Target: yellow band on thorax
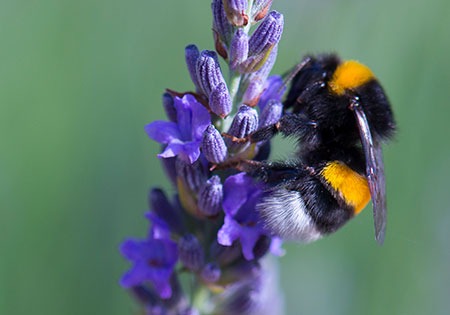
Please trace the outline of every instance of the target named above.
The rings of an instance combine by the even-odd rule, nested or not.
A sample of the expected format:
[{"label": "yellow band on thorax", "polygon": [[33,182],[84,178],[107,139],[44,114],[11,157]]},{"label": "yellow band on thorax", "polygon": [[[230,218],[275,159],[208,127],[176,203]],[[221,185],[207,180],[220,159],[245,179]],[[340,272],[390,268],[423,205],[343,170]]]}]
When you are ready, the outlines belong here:
[{"label": "yellow band on thorax", "polygon": [[326,166],[322,169],[321,174],[331,187],[339,193],[345,201],[348,204],[354,208],[354,213],[357,214],[367,205],[371,197],[367,179],[353,170],[343,163],[338,161],[333,161],[326,164]]},{"label": "yellow band on thorax", "polygon": [[372,71],[366,66],[358,62],[353,60],[349,60],[344,62],[337,67],[331,79],[328,84],[331,91],[339,95],[343,95],[346,90],[352,90],[357,88],[368,82],[374,78]]}]

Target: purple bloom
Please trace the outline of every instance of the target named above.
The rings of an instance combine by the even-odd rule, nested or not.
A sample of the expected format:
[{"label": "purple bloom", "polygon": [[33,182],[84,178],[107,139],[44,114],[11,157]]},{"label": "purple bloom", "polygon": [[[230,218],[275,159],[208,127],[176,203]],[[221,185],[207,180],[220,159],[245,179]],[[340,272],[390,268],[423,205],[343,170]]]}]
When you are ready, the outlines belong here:
[{"label": "purple bloom", "polygon": [[267,78],[264,89],[260,97],[258,104],[260,111],[263,111],[265,106],[268,104],[269,100],[273,100],[280,101],[286,89],[286,86],[282,79],[282,76],[274,75]]},{"label": "purple bloom", "polygon": [[167,299],[171,297],[172,293],[172,289],[170,285],[170,278],[178,258],[176,242],[166,239],[133,240],[129,239],[124,242],[121,247],[121,252],[124,257],[133,263],[132,267],[122,278],[120,282],[123,287],[128,288],[139,285],[146,281],[150,281],[161,298]]},{"label": "purple bloom", "polygon": [[240,173],[233,176],[228,177],[224,184],[224,194],[223,207],[225,214],[224,223],[218,233],[218,243],[225,246],[231,246],[233,242],[239,239],[241,244],[244,257],[248,260],[254,259],[253,249],[260,236],[265,234],[260,222],[259,216],[255,209],[255,207],[259,200],[262,194],[261,187],[248,175],[244,173]]},{"label": "purple bloom", "polygon": [[145,130],[150,138],[160,143],[167,145],[162,153],[157,156],[161,158],[167,158],[177,156],[187,162],[192,163],[196,161],[200,154],[200,145],[205,129],[211,124],[210,115],[205,107],[196,100],[194,96],[187,94],[181,98],[174,96],[174,106],[176,110],[177,118],[177,122],[169,121],[155,121],[145,126]]}]

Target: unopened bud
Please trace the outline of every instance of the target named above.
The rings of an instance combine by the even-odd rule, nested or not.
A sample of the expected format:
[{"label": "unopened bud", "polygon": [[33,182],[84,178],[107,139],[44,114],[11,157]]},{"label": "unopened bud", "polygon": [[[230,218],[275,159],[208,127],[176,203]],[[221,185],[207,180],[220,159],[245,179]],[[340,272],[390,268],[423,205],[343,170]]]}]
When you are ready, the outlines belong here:
[{"label": "unopened bud", "polygon": [[264,108],[261,113],[260,118],[260,123],[259,127],[262,128],[277,123],[280,119],[282,115],[283,110],[283,106],[281,102],[276,100],[270,100]]},{"label": "unopened bud", "polygon": [[207,127],[204,133],[201,146],[204,155],[208,161],[215,164],[219,164],[225,160],[227,156],[227,148],[223,139],[221,135],[218,131],[214,126],[215,125],[211,125]]},{"label": "unopened bud", "polygon": [[272,2],[272,0],[254,0],[252,8],[252,19],[255,23],[256,22],[262,19],[266,16],[270,9]]},{"label": "unopened bud", "polygon": [[196,237],[192,234],[188,234],[179,239],[178,246],[178,250],[179,258],[183,265],[190,270],[197,271],[203,266],[204,262],[204,254],[203,249],[200,243]]},{"label": "unopened bud", "polygon": [[246,13],[248,2],[248,0],[223,0],[223,3],[226,14],[228,19],[232,25],[240,27],[243,26],[247,25],[249,19]]},{"label": "unopened bud", "polygon": [[231,111],[232,107],[232,102],[225,82],[220,82],[212,91],[209,97],[209,105],[212,112],[222,118],[226,117]]},{"label": "unopened bud", "polygon": [[249,41],[249,56],[253,55],[264,54],[272,47],[278,43],[281,37],[283,29],[283,25],[284,21],[283,15],[275,11],[271,11],[264,20],[258,27],[252,35]]},{"label": "unopened bud", "polygon": [[205,50],[200,53],[199,59],[198,57],[196,67],[197,79],[200,87],[205,95],[209,98],[211,93],[216,87],[218,85],[225,82],[222,74],[220,68],[220,67],[216,52]]},{"label": "unopened bud", "polygon": [[229,60],[230,66],[232,70],[237,70],[240,64],[247,59],[248,55],[248,37],[246,33],[242,29],[238,29],[232,39],[230,47]]},{"label": "unopened bud", "polygon": [[193,45],[188,45],[185,49],[185,60],[187,65],[188,71],[192,81],[198,90],[199,87],[196,70],[197,61],[199,57],[200,54],[198,49],[195,45],[191,44]]},{"label": "unopened bud", "polygon": [[219,178],[216,174],[208,180],[203,186],[200,190],[198,198],[198,203],[199,211],[204,215],[208,217],[216,216],[222,210],[223,192],[223,187]]},{"label": "unopened bud", "polygon": [[215,263],[208,263],[202,268],[201,273],[201,279],[207,283],[213,283],[219,280],[221,275],[221,270],[219,266]]}]

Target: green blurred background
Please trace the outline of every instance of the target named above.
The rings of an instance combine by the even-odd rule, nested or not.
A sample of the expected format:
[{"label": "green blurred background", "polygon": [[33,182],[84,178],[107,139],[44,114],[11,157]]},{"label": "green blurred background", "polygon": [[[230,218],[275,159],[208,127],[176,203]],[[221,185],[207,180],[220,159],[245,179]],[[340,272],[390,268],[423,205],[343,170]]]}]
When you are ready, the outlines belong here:
[{"label": "green blurred background", "polygon": [[[212,49],[210,1],[88,0],[0,1],[0,314],[110,314],[134,314],[135,304],[117,282],[127,265],[117,252],[118,245],[126,236],[145,236],[147,224],[143,217],[148,187],[168,186],[155,155],[160,148],[143,133],[143,126],[153,120],[163,118],[160,97],[165,87],[183,91],[192,88],[184,63],[184,46],[194,42],[202,49]],[[282,73],[307,53],[335,51],[345,58],[356,58],[369,65],[383,83],[392,102],[399,126],[398,137],[385,150],[389,211],[389,225],[385,245],[379,248],[374,240],[371,213],[368,209],[336,234],[310,245],[287,244],[287,255],[281,258],[280,273],[286,299],[286,314],[450,314],[450,191],[448,187],[450,175],[450,83],[450,2],[446,0],[418,1],[303,0],[299,1],[276,0],[273,7],[285,15],[285,29],[274,72]],[[290,152],[288,142],[279,142],[272,156],[282,158]]]}]

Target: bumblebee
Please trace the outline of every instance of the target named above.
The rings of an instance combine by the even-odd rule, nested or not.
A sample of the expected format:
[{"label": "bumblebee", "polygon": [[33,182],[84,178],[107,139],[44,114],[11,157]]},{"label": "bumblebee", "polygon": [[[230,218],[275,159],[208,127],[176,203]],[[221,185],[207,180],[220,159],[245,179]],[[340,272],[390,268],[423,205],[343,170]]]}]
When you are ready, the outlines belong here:
[{"label": "bumblebee", "polygon": [[372,198],[376,241],[380,244],[384,242],[386,226],[386,205],[384,172],[381,143],[391,138],[395,131],[395,123],[390,104],[382,87],[370,69],[357,61],[343,61],[334,54],[327,55],[308,56],[298,65],[284,104],[285,113],[279,122],[256,131],[244,139],[253,143],[268,140],[278,133],[298,140],[299,147],[294,160],[290,162],[250,161],[242,162],[240,168],[264,182],[267,188],[257,208],[266,227],[275,234],[285,239],[307,242],[313,241],[323,236],[334,232],[362,210]]}]

